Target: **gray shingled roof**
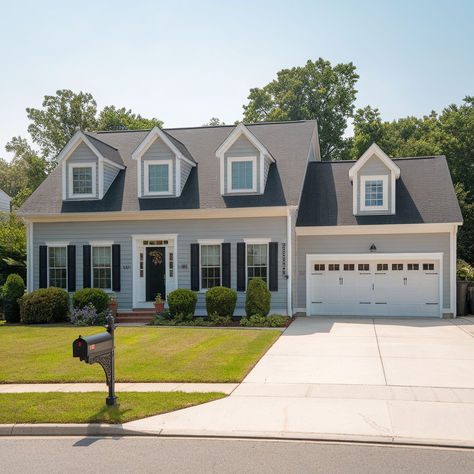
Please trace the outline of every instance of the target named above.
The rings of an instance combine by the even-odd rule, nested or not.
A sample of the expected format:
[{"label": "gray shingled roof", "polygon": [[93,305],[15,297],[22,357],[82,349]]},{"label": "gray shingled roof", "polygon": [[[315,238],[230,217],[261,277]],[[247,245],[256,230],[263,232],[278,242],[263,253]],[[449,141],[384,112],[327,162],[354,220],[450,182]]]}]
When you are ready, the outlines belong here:
[{"label": "gray shingled roof", "polygon": [[118,164],[123,166],[124,164],[119,152],[117,149],[111,146],[96,138],[90,134],[86,133],[86,136],[102,155],[103,157],[108,159]]},{"label": "gray shingled roof", "polygon": [[445,156],[436,157],[408,158],[394,159],[401,172],[400,177],[396,182],[396,215],[354,216],[352,206],[353,186],[349,178],[349,170],[355,161],[321,162],[313,162],[309,164],[296,226],[321,226],[434,223],[461,222],[462,218]]},{"label": "gray shingled roof", "polygon": [[136,161],[131,158],[132,154],[149,132],[148,130],[139,131],[88,132],[87,135],[116,150],[126,168],[120,172],[102,200],[80,201],[62,201],[61,191],[61,171],[58,167],[38,188],[19,210],[20,214],[57,214],[71,212],[128,211],[171,209],[198,209],[297,205],[306,171],[308,152],[317,121],[298,121],[292,122],[251,124],[247,127],[269,151],[276,160],[270,167],[264,195],[232,196],[222,196],[220,193],[218,160],[215,155],[216,150],[227,137],[235,126],[227,126],[167,129],[165,130],[182,152],[186,151],[198,165],[191,171],[181,196],[177,198],[138,198]]}]

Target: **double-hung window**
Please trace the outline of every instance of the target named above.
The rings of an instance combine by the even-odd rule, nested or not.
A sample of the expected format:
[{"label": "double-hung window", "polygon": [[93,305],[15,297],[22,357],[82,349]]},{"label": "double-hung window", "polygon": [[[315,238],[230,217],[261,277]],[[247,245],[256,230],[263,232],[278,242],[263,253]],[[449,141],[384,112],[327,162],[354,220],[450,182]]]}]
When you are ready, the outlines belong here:
[{"label": "double-hung window", "polygon": [[221,285],[221,244],[200,244],[200,248],[201,256],[200,260],[201,264],[201,289],[207,289]]},{"label": "double-hung window", "polygon": [[79,197],[84,198],[96,196],[96,163],[70,163],[69,184],[69,189],[70,197]]},{"label": "double-hung window", "polygon": [[227,191],[230,193],[235,193],[256,192],[257,188],[256,168],[257,164],[256,157],[228,157],[227,182]]},{"label": "double-hung window", "polygon": [[172,194],[172,160],[145,160],[145,174],[144,179],[145,191],[145,195],[165,195]]},{"label": "double-hung window", "polygon": [[112,284],[112,263],[111,246],[92,246],[92,272],[93,288],[100,288],[106,290],[111,290]]},{"label": "double-hung window", "polygon": [[388,176],[362,176],[361,179],[362,188],[361,197],[361,210],[371,211],[372,210],[388,210]]},{"label": "double-hung window", "polygon": [[247,281],[249,281],[253,278],[260,278],[266,282],[268,281],[268,244],[258,243],[247,243]]},{"label": "double-hung window", "polygon": [[52,247],[48,247],[48,286],[60,288],[65,289],[67,288],[67,250],[66,246],[62,246],[54,247],[50,246]]}]

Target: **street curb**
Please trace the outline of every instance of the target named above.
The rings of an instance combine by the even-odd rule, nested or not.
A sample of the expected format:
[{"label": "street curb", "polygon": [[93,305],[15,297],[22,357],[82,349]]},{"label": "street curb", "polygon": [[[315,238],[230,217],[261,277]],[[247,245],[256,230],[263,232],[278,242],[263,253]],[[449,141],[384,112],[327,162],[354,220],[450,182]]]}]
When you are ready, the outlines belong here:
[{"label": "street curb", "polygon": [[111,436],[115,437],[136,436],[158,437],[165,438],[173,437],[202,438],[245,439],[260,439],[280,441],[306,441],[321,442],[360,443],[390,445],[422,446],[431,447],[466,448],[474,449],[474,440],[460,440],[413,438],[387,435],[383,436],[317,433],[299,433],[236,431],[215,431],[217,432],[198,430],[169,430],[163,429],[157,432],[126,429],[123,425],[105,424],[0,424],[0,437],[17,436],[93,436],[104,437]]}]

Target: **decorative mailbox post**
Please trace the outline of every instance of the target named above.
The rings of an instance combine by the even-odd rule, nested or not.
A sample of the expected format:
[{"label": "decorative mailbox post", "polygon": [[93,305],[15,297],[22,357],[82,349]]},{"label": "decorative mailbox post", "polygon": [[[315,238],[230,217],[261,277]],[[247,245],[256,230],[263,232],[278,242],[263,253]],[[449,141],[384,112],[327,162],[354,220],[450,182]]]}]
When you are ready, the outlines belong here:
[{"label": "decorative mailbox post", "polygon": [[87,337],[80,337],[73,342],[73,357],[79,357],[81,361],[91,364],[97,363],[101,365],[106,375],[106,380],[109,390],[109,395],[106,399],[107,405],[116,405],[115,386],[114,348],[114,332],[115,328],[113,315],[109,313],[106,326],[107,332],[105,332]]}]

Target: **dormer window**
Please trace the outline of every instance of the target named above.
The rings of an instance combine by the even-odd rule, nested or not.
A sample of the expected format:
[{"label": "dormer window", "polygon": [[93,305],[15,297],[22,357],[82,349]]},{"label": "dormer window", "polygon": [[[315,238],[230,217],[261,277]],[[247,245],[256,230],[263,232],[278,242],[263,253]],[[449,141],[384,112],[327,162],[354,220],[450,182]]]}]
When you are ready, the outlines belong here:
[{"label": "dormer window", "polygon": [[361,200],[361,210],[387,210],[388,180],[388,175],[383,176],[361,176],[361,184],[363,192],[363,196]]},{"label": "dormer window", "polygon": [[257,186],[256,172],[257,164],[257,160],[256,155],[252,157],[232,157],[228,158],[228,166],[227,175],[228,179],[227,188],[229,193],[236,192],[256,192]]},{"label": "dormer window", "polygon": [[82,164],[71,163],[69,176],[70,180],[69,187],[71,191],[70,197],[75,198],[84,198],[95,197],[96,181],[96,163],[80,163]]},{"label": "dormer window", "polygon": [[147,160],[145,163],[145,177],[144,175],[145,186],[144,195],[159,195],[172,194],[172,187],[173,183],[172,178],[172,160]]}]

